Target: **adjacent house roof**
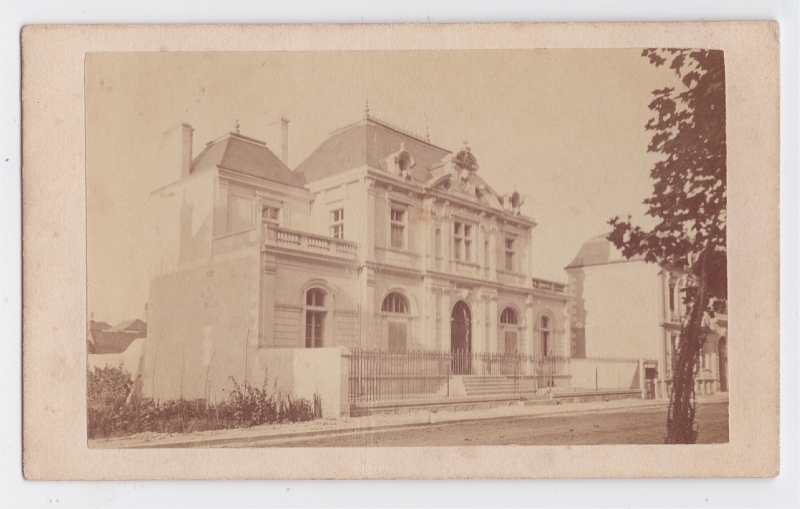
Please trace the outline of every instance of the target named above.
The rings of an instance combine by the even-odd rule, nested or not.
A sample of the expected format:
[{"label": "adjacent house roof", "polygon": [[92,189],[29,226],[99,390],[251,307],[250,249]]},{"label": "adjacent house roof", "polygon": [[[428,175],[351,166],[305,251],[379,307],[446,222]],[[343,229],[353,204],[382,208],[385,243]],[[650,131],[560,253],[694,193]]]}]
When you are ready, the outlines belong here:
[{"label": "adjacent house roof", "polygon": [[133,319],[124,321],[116,325],[113,329],[115,331],[125,331],[138,332],[147,330],[147,324],[139,319]]},{"label": "adjacent house roof", "polygon": [[217,167],[260,178],[292,186],[299,187],[303,186],[302,178],[292,172],[272,151],[267,148],[265,143],[236,133],[230,133],[222,138],[209,143],[205,148],[193,161],[190,172],[191,173]]},{"label": "adjacent house roof", "polygon": [[627,261],[644,260],[644,256],[635,256],[630,259],[625,258],[622,254],[607,238],[608,234],[606,233],[587,240],[581,247],[578,253],[565,269],[577,268],[585,266],[597,265]]},{"label": "adjacent house roof", "polygon": [[402,146],[413,155],[415,166],[408,170],[413,180],[423,183],[428,181],[432,175],[429,168],[437,164],[451,152],[368,115],[365,119],[335,131],[295,169],[295,173],[309,183],[339,174],[358,167],[365,166],[386,170],[386,158],[399,151]]},{"label": "adjacent house roof", "polygon": [[94,320],[90,321],[89,327],[90,331],[94,331],[111,329],[111,325],[105,322],[99,321],[92,321]]}]

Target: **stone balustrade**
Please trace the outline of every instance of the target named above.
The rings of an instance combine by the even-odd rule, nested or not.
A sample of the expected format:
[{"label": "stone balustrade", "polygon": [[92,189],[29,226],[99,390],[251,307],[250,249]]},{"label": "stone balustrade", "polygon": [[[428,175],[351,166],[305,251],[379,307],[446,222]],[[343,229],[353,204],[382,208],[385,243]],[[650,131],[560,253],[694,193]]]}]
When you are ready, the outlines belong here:
[{"label": "stone balustrade", "polygon": [[264,231],[265,245],[298,250],[312,253],[323,254],[342,258],[357,259],[358,244],[353,242],[282,228],[269,224],[264,224]]}]

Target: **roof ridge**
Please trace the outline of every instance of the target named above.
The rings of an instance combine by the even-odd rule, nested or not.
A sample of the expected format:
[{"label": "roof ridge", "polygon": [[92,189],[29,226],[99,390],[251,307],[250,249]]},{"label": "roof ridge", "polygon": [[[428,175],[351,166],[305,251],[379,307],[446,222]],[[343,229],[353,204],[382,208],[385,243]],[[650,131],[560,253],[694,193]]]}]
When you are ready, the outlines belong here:
[{"label": "roof ridge", "polygon": [[206,147],[219,143],[227,139],[233,138],[252,143],[259,146],[266,147],[266,142],[237,133],[233,132],[229,132],[213,140],[206,143]]},{"label": "roof ridge", "polygon": [[353,128],[371,124],[383,127],[410,138],[418,142],[446,152],[452,154],[452,151],[431,142],[424,137],[408,129],[403,128],[378,118],[367,113],[363,118],[357,121],[336,129],[330,132],[326,140],[336,135]]}]

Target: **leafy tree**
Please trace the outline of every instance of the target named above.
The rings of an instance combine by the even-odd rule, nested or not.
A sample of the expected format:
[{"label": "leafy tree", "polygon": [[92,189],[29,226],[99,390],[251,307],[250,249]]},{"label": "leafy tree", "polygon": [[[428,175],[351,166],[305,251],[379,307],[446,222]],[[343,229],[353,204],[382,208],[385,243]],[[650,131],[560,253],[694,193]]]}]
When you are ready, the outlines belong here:
[{"label": "leafy tree", "polygon": [[688,311],[681,328],[680,340],[673,361],[673,383],[669,407],[666,443],[695,443],[697,435],[694,425],[695,407],[694,383],[699,364],[699,355],[708,331],[703,319],[725,308],[727,297],[726,208],[726,120],[724,58],[722,50],[645,49],[642,54],[656,67],[667,65],[681,78],[682,87],[655,90],[649,107],[655,114],[644,127],[653,134],[648,151],[664,155],[651,170],[654,187],[653,195],[644,201],[648,208],[647,214],[657,220],[657,226],[647,231],[617,217],[608,222],[613,228],[608,238],[627,258],[643,254],[646,261],[657,264],[665,269],[689,273],[683,299]]}]

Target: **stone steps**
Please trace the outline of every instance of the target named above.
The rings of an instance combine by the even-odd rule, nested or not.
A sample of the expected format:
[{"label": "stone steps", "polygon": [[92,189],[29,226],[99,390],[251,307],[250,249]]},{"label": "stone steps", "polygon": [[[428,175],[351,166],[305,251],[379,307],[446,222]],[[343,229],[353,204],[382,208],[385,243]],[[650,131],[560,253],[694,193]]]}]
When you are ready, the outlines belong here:
[{"label": "stone steps", "polygon": [[468,396],[508,396],[516,394],[516,389],[514,380],[505,376],[485,376],[467,375],[462,378],[465,391]]}]

